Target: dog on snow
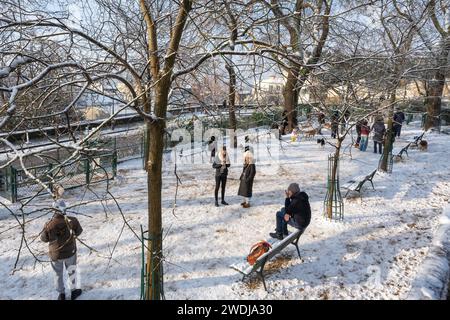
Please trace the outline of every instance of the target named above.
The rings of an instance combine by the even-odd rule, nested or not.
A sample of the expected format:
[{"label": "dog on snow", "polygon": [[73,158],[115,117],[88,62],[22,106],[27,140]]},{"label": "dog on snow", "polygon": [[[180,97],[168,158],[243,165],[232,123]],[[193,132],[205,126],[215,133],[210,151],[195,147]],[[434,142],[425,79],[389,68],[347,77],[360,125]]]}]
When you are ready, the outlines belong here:
[{"label": "dog on snow", "polygon": [[419,150],[422,151],[427,151],[428,147],[428,142],[425,140],[421,140],[419,143]]},{"label": "dog on snow", "polygon": [[320,138],[322,139],[317,139],[317,144],[319,144],[323,149],[325,145],[325,141],[324,138]]}]

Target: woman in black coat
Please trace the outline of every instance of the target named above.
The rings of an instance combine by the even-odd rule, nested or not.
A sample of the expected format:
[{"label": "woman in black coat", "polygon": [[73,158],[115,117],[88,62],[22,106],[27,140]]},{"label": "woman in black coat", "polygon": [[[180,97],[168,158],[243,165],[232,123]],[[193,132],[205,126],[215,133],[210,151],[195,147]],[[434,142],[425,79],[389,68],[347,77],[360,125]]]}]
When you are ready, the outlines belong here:
[{"label": "woman in black coat", "polygon": [[249,151],[244,152],[244,162],[243,171],[240,178],[240,184],[238,192],[238,195],[244,197],[244,201],[240,204],[245,208],[250,208],[250,199],[252,196],[252,191],[253,183],[256,172],[256,167],[255,167],[253,154]]}]

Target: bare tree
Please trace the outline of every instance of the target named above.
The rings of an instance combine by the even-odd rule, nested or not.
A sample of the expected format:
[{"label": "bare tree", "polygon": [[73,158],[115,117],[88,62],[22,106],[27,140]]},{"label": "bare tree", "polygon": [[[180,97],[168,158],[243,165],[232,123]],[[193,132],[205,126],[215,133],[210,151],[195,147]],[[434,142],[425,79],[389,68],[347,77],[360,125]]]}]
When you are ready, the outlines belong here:
[{"label": "bare tree", "polygon": [[433,52],[434,64],[434,71],[430,80],[428,80],[426,102],[427,114],[425,128],[427,130],[431,128],[439,129],[442,100],[448,67],[448,61],[450,53],[450,5],[449,1],[439,1],[439,4],[434,0],[430,0],[428,4],[431,20],[436,30],[440,36],[440,40],[436,52]]}]

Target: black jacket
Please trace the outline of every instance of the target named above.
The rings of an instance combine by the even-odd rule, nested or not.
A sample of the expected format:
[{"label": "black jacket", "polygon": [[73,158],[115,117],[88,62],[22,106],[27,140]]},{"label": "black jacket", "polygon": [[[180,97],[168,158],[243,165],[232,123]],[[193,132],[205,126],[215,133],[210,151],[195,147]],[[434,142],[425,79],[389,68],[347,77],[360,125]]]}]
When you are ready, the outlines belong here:
[{"label": "black jacket", "polygon": [[238,193],[239,196],[248,197],[252,197],[252,189],[254,178],[256,173],[256,169],[255,164],[247,164],[243,166],[243,171],[240,177],[240,184],[239,188]]},{"label": "black jacket", "polygon": [[227,176],[228,174],[228,167],[230,167],[230,164],[222,165],[221,163],[215,162],[218,160],[216,159],[213,164],[212,166],[216,169],[216,177],[221,176]]},{"label": "black jacket", "polygon": [[302,228],[306,228],[310,224],[311,216],[311,210],[309,202],[309,196],[304,192],[299,192],[295,194],[290,198],[286,198],[285,203],[286,213],[290,215]]},{"label": "black jacket", "polygon": [[400,111],[401,112],[396,112],[394,115],[393,119],[395,123],[396,124],[401,126],[405,120],[405,115],[404,113]]}]

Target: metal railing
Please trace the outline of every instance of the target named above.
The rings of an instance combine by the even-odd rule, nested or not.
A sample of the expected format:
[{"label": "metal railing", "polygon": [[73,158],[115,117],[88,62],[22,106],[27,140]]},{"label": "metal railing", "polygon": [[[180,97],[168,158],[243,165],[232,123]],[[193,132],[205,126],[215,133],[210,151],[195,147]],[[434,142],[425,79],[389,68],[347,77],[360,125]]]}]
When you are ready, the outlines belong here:
[{"label": "metal railing", "polygon": [[102,154],[87,158],[86,157],[75,159],[63,164],[53,163],[26,168],[26,169],[12,165],[0,170],[0,195],[8,199],[13,202],[34,197],[39,195],[45,192],[45,188],[37,180],[41,182],[52,191],[55,184],[61,185],[65,189],[71,189],[104,181],[111,180],[116,176],[117,170],[117,153],[113,152],[108,154]]}]

